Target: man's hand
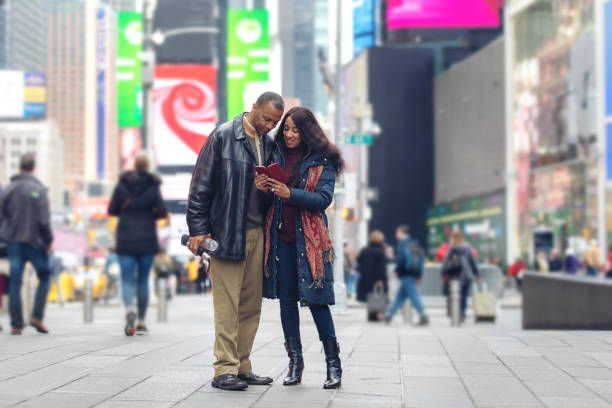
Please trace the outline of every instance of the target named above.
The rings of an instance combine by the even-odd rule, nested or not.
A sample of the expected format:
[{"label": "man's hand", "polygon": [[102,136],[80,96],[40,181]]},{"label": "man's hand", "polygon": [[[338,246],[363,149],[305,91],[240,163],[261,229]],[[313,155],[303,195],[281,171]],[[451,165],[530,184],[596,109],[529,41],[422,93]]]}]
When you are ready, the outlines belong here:
[{"label": "man's hand", "polygon": [[188,248],[194,255],[198,256],[198,250],[200,247],[204,247],[204,242],[207,238],[211,238],[211,234],[205,234],[207,235],[202,235],[194,236],[190,237],[187,243]]},{"label": "man's hand", "polygon": [[254,184],[259,191],[261,191],[265,193],[269,192],[270,188],[268,184],[268,180],[269,178],[267,175],[263,174],[257,174],[255,178]]},{"label": "man's hand", "polygon": [[382,280],[378,280],[377,282],[376,280],[376,286],[379,287],[383,287],[383,282]]}]

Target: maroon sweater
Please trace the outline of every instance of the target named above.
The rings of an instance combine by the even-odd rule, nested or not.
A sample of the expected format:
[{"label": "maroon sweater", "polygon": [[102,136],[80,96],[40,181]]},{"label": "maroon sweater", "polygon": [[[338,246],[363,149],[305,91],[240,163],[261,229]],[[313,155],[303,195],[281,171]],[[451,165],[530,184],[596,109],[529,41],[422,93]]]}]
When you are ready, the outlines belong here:
[{"label": "maroon sweater", "polygon": [[[297,208],[288,204],[287,205],[287,200],[282,200],[281,220],[281,224],[278,237],[281,241],[289,243],[296,243],[296,217],[298,213]],[[290,176],[292,174],[295,167],[300,165],[300,159],[302,152],[299,147],[295,149],[287,149],[287,152],[285,160],[285,173]]]}]

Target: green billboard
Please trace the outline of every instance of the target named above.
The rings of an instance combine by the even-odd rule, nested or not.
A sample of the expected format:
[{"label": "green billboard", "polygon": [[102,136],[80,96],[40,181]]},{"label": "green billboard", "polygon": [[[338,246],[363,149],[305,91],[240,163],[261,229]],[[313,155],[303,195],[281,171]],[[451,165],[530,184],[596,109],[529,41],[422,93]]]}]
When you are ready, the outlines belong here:
[{"label": "green billboard", "polygon": [[139,127],[142,123],[142,94],[141,71],[142,62],[139,55],[142,51],[143,32],[142,25],[142,14],[138,12],[126,11],[118,12],[118,29],[116,66],[118,123],[120,127]]},{"label": "green billboard", "polygon": [[269,78],[270,44],[268,24],[268,12],[264,9],[245,10],[239,9],[230,9],[227,15],[227,106],[228,120],[245,110],[245,94],[249,88],[256,89],[258,84],[268,84]]}]

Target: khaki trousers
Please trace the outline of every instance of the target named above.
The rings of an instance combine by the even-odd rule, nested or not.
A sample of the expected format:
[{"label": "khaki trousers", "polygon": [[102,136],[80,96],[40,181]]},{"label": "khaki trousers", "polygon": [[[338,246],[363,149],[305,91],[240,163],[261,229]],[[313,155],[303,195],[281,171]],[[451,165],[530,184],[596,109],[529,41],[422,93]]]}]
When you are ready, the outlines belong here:
[{"label": "khaki trousers", "polygon": [[215,370],[215,376],[230,374],[236,375],[252,372],[251,363],[249,359],[254,340],[259,324],[262,302],[263,268],[264,239],[262,227],[247,230],[246,245],[246,261],[238,262],[225,260],[212,256],[211,261],[211,268],[215,329],[214,353],[217,359],[213,366]]}]

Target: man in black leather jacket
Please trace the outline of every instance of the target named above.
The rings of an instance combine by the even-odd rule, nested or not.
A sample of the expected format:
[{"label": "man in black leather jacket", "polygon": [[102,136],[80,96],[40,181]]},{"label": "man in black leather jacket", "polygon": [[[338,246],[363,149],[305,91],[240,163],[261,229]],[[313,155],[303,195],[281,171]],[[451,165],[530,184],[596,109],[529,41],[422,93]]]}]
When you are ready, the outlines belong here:
[{"label": "man in black leather jacket", "polygon": [[258,327],[262,303],[265,197],[268,188],[261,177],[255,178],[255,166],[266,166],[272,158],[273,141],[267,134],[278,124],[284,111],[284,102],[280,95],[267,91],[259,97],[250,112],[238,115],[234,119],[219,126],[208,138],[200,153],[192,176],[187,213],[187,220],[190,236],[187,246],[195,255],[208,237],[218,241],[218,248],[211,255],[211,269],[214,311],[215,315],[215,337],[214,351],[217,361],[213,364],[215,371],[213,387],[228,390],[239,390],[251,385],[262,385],[271,383],[273,379],[253,374],[249,357]]}]

